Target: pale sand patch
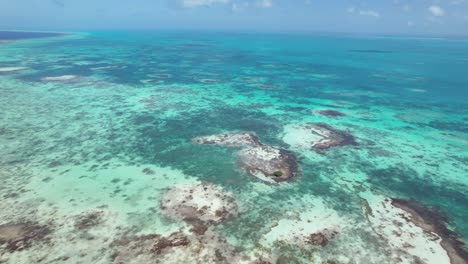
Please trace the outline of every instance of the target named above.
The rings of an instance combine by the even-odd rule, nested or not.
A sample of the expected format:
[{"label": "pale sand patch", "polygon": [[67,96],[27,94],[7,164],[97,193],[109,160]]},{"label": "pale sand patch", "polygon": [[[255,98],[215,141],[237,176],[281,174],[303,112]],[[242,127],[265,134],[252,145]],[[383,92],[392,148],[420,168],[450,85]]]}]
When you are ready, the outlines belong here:
[{"label": "pale sand patch", "polygon": [[345,223],[345,222],[337,213],[337,212],[327,207],[320,199],[313,200],[310,210],[300,213],[297,215],[282,219],[266,234],[260,243],[266,247],[270,247],[275,241],[281,241],[301,246],[306,247],[309,242],[310,235],[323,233],[331,239],[331,233],[339,233]]},{"label": "pale sand patch", "polygon": [[411,215],[405,211],[392,205],[391,199],[378,195],[370,194],[364,201],[365,206],[363,207],[368,220],[373,230],[386,244],[392,258],[399,261],[398,263],[407,264],[413,264],[416,258],[424,263],[431,264],[451,263],[448,254],[440,244],[442,240],[437,234],[428,232],[424,230],[411,221]]},{"label": "pale sand patch", "polygon": [[334,147],[356,144],[354,140],[354,137],[346,132],[335,129],[323,123],[308,123],[310,124],[288,125],[284,127],[283,141],[293,147],[296,148],[306,149],[319,151]]},{"label": "pale sand patch", "polygon": [[212,184],[208,184],[198,183],[200,184],[186,185],[181,185],[173,188],[164,194],[161,201],[161,207],[165,215],[173,219],[183,219],[189,221],[196,221],[220,223],[230,216],[237,215],[238,207],[234,199],[231,195],[220,188]]}]

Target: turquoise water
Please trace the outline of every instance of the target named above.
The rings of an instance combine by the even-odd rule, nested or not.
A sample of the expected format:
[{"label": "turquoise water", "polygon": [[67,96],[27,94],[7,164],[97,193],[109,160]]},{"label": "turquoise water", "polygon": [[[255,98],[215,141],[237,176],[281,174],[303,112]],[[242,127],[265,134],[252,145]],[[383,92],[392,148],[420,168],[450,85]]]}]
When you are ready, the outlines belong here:
[{"label": "turquoise water", "polygon": [[[376,216],[369,218],[363,211],[363,199],[377,212],[373,202],[387,197],[414,200],[446,217],[447,227],[457,233],[460,241],[468,240],[468,42],[461,40],[387,37],[284,34],[238,34],[195,32],[141,33],[85,33],[56,38],[24,40],[0,44],[0,198],[0,224],[31,223],[48,227],[49,233],[21,250],[0,249],[0,263],[110,263],[119,261],[141,263],[158,261],[162,263],[253,263],[261,259],[274,263],[409,263],[425,256],[414,243],[415,253],[395,242],[401,235],[393,237],[380,227],[392,224]],[[239,212],[222,223],[207,224],[209,234],[191,239],[189,245],[169,247],[158,253],[126,251],[114,245],[123,238],[156,234],[166,236],[178,230],[191,237],[191,222],[167,217],[161,204],[164,194],[174,187],[201,183],[214,185],[235,200]],[[287,150],[297,156],[299,174],[291,181],[273,184],[247,174],[238,163],[239,148],[193,144],[194,137],[245,131],[256,133],[262,143]],[[321,152],[303,146],[296,126],[313,122],[323,123],[354,136],[357,144],[332,148]],[[325,230],[337,232],[324,247],[302,243],[300,237]],[[77,228],[76,222],[91,212],[100,212],[100,220],[85,228]],[[334,117],[319,115],[319,110],[337,110],[346,116]]]}]

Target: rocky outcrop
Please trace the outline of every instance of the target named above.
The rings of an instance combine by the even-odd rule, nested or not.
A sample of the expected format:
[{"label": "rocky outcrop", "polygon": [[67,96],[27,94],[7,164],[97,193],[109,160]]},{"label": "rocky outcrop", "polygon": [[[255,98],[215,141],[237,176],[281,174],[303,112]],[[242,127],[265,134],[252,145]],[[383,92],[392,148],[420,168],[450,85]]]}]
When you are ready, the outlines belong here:
[{"label": "rocky outcrop", "polygon": [[347,132],[335,129],[327,124],[321,123],[308,123],[310,124],[298,125],[290,125],[285,128],[285,134],[283,138],[284,141],[293,147],[321,151],[334,147],[350,145],[355,145],[356,142],[353,136]]},{"label": "rocky outcrop", "polygon": [[196,144],[211,145],[217,145],[229,147],[240,147],[259,146],[260,142],[259,138],[253,133],[249,132],[242,132],[240,133],[232,133],[212,135],[208,136],[198,137],[192,139],[192,142]]},{"label": "rocky outcrop", "polygon": [[412,216],[406,221],[410,221],[427,232],[437,234],[441,239],[440,245],[445,249],[450,259],[451,264],[468,264],[468,249],[464,242],[459,239],[459,235],[453,231],[447,228],[448,222],[449,221],[446,216],[419,203],[413,200],[406,200],[394,198],[390,200],[392,205],[403,210]]},{"label": "rocky outcrop", "polygon": [[297,175],[298,168],[295,155],[288,151],[269,146],[262,145],[243,149],[239,152],[239,161],[242,168],[249,174],[257,177],[265,181],[274,182],[281,182],[289,180]]},{"label": "rocky outcrop", "polygon": [[230,147],[237,147],[242,149],[238,152],[239,159],[239,163],[242,169],[248,174],[256,177],[264,181],[274,183],[286,181],[296,176],[298,172],[298,167],[295,155],[292,153],[286,150],[262,144],[259,139],[254,133],[246,132],[242,132],[240,133],[234,133],[220,134],[194,138],[192,142],[196,144],[215,145]]},{"label": "rocky outcrop", "polygon": [[393,199],[375,195],[363,200],[363,211],[372,229],[385,245],[388,256],[396,263],[417,263],[438,264],[442,263],[459,264],[467,264],[468,255],[462,242],[458,240],[456,234],[446,227],[445,219],[417,202],[398,199]]}]

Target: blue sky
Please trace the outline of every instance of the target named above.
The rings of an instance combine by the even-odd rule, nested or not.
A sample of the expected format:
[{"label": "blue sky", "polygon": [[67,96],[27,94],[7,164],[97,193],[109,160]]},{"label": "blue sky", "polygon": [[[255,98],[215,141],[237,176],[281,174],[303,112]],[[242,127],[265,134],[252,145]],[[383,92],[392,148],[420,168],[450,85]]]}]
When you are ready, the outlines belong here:
[{"label": "blue sky", "polygon": [[129,1],[109,0],[0,0],[0,29],[70,30],[106,30],[155,29],[198,29],[267,31],[309,31],[375,33],[390,34],[394,33],[435,35],[444,34],[468,35],[468,0],[350,0],[346,1],[334,0],[321,1],[317,0],[133,0]]}]

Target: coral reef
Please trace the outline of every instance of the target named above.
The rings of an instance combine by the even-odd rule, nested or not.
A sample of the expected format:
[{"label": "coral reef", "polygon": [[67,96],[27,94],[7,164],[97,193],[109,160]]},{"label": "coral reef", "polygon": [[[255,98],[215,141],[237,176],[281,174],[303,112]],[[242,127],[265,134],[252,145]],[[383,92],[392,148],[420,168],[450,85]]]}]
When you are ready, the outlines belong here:
[{"label": "coral reef", "polygon": [[48,241],[48,237],[52,230],[47,226],[41,225],[36,223],[28,222],[23,223],[9,223],[0,225],[0,246],[5,248],[7,251],[11,252],[20,251],[30,247],[37,242],[44,242]]}]

